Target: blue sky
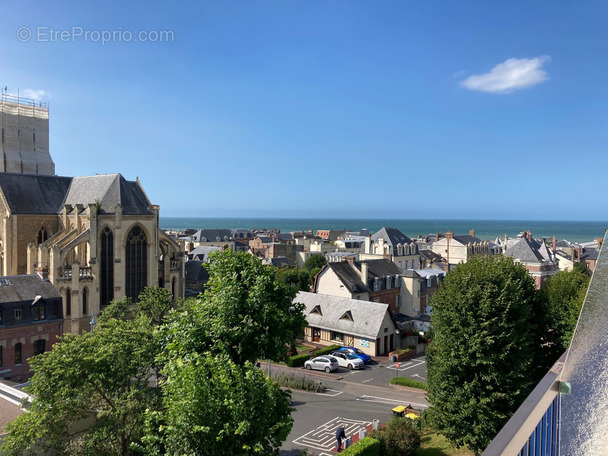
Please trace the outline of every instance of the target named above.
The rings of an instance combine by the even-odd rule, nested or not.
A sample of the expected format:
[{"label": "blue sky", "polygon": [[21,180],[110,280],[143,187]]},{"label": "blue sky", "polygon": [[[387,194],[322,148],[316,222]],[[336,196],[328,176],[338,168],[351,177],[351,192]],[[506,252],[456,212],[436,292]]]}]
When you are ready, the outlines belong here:
[{"label": "blue sky", "polygon": [[[119,172],[129,179],[139,178],[152,202],[161,206],[161,216],[345,217],[608,220],[606,145],[608,141],[608,6],[605,2],[527,1],[490,2],[377,0],[144,2],[0,1],[0,86],[50,102],[51,153],[58,174],[67,176]],[[140,31],[153,39],[144,42],[138,39]]]}]

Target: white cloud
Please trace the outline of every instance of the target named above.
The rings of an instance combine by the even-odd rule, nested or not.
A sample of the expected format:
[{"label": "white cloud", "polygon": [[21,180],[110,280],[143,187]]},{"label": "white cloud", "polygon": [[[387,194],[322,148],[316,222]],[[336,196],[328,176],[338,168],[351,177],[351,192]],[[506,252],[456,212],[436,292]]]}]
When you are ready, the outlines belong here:
[{"label": "white cloud", "polygon": [[468,89],[497,93],[507,93],[533,86],[542,82],[549,78],[547,74],[542,68],[543,64],[551,60],[549,56],[541,56],[531,59],[523,59],[511,58],[497,65],[488,72],[480,75],[473,75],[462,81],[460,85]]},{"label": "white cloud", "polygon": [[20,91],[20,97],[32,99],[36,101],[40,101],[49,94],[43,90],[27,89],[22,90],[24,91]]}]

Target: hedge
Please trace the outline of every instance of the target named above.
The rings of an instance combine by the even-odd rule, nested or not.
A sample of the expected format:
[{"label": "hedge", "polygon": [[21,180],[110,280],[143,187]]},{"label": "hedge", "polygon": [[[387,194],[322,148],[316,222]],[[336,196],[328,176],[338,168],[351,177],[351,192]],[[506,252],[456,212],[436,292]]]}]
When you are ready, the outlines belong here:
[{"label": "hedge", "polygon": [[390,384],[392,384],[409,387],[425,390],[427,390],[427,383],[415,380],[405,377],[395,377],[390,380]]},{"label": "hedge", "polygon": [[332,346],[325,347],[317,350],[312,353],[312,357],[314,357],[326,355],[330,354],[335,351],[338,351],[341,347],[341,345],[330,345]]},{"label": "hedge", "polygon": [[353,445],[347,448],[340,453],[344,456],[380,456],[380,452],[381,446],[379,441],[375,439],[370,437],[366,437]]},{"label": "hedge", "polygon": [[304,365],[305,361],[309,359],[310,355],[306,354],[300,354],[292,356],[289,357],[285,360],[285,364],[290,367],[299,367]]}]

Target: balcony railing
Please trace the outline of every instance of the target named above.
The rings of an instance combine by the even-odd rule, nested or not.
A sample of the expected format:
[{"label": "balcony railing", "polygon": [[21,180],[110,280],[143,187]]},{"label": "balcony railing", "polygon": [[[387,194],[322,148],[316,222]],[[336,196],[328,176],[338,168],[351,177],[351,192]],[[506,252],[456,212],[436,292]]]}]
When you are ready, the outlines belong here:
[{"label": "balcony railing", "polygon": [[[71,266],[65,266],[60,268],[59,273],[57,280],[62,281],[71,281],[73,277],[73,270]],[[79,281],[88,281],[93,280],[93,277],[91,267],[79,267]]]}]

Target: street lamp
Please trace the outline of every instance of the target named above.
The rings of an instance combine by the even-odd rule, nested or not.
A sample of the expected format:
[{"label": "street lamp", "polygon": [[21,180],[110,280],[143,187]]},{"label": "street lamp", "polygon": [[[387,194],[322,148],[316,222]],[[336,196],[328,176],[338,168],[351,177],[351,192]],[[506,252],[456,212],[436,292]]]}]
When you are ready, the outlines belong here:
[{"label": "street lamp", "polygon": [[97,322],[96,321],[94,317],[94,314],[95,313],[91,312],[91,318],[90,322],[91,330],[92,333],[93,329]]}]

